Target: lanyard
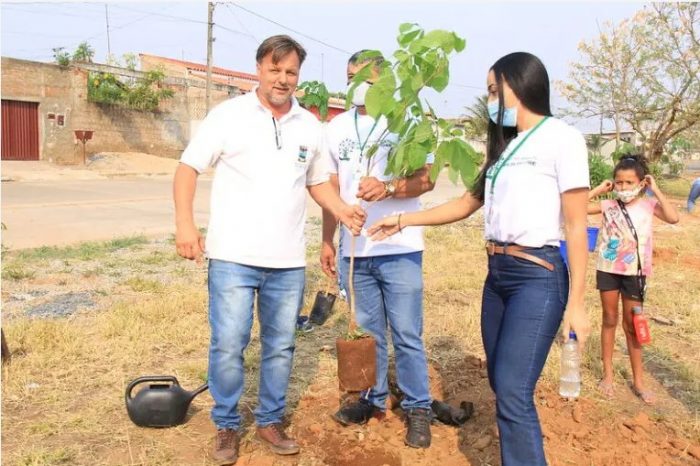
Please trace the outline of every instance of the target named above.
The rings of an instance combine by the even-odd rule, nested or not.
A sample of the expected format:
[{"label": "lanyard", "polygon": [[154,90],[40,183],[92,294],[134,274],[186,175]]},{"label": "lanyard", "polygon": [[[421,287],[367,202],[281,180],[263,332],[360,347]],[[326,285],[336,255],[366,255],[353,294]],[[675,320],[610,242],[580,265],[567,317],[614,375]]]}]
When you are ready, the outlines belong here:
[{"label": "lanyard", "polygon": [[360,149],[360,161],[364,155],[364,150],[370,138],[378,123],[378,119],[376,119],[365,140],[363,143],[360,137],[358,125],[358,111],[356,107],[354,119],[355,128],[358,142]]},{"label": "lanyard", "polygon": [[637,275],[638,283],[640,291],[640,297],[642,302],[644,301],[645,291],[645,281],[642,270],[640,247],[638,236],[636,229],[626,208],[622,201],[618,200],[617,202],[621,211],[634,238],[636,244],[637,262]]},{"label": "lanyard", "polygon": [[491,196],[493,196],[496,180],[502,169],[515,153],[519,150],[532,134],[534,134],[539,128],[549,117],[545,116],[523,139],[508,155],[503,161],[502,163],[498,164],[498,163],[492,178],[491,179],[491,185],[490,192]]}]

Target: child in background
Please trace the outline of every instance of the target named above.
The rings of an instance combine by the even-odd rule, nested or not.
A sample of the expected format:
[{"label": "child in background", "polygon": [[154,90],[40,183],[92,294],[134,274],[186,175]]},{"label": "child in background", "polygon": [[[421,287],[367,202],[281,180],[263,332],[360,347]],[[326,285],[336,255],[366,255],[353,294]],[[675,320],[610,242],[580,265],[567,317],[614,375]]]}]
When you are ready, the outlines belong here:
[{"label": "child in background", "polygon": [[[615,167],[613,173],[614,181],[607,180],[589,192],[589,200],[612,191],[616,198],[589,204],[588,214],[603,214],[596,276],[597,288],[600,292],[603,311],[601,338],[603,375],[598,387],[607,397],[612,397],[614,393],[612,356],[619,313],[618,304],[622,296],[623,329],[625,334],[633,375],[632,391],[645,403],[654,404],[654,394],[645,388],[643,382],[642,349],[635,336],[632,308],[641,305],[644,299],[644,284],[652,269],[652,229],[654,216],[670,224],[676,224],[679,219],[677,212],[664,195],[649,172],[646,162],[641,155],[624,156]],[[653,199],[642,195],[647,187],[653,192]]]}]

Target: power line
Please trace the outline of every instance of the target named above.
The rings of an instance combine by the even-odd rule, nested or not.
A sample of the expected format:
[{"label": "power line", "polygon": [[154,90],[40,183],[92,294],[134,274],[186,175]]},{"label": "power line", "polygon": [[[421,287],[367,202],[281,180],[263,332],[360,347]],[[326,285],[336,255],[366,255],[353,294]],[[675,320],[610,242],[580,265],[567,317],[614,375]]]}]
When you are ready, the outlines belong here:
[{"label": "power line", "polygon": [[[352,53],[321,40],[315,38],[278,22],[246,8],[233,2],[224,4],[230,9],[230,5],[232,5],[255,16],[278,26],[314,41],[334,50],[344,53],[348,55],[352,55]],[[483,91],[484,90],[483,86],[475,86],[463,84],[451,83],[449,84],[453,86]]]},{"label": "power line", "polygon": [[485,91],[487,90],[482,87],[469,85],[453,83],[448,83],[453,86],[465,88],[478,90],[486,92]]},{"label": "power line", "polygon": [[241,36],[251,37],[254,39],[256,38],[250,34],[249,34],[229,28],[221,25],[217,23],[214,23],[214,27],[216,27],[229,32],[233,33],[237,35],[243,35]]},{"label": "power line", "polygon": [[238,16],[228,3],[224,3],[224,4],[229,12],[235,19],[242,29],[246,32],[249,37],[253,38],[256,42],[260,42],[260,40],[253,34],[251,32],[239,18]]},{"label": "power line", "polygon": [[[85,19],[86,15],[73,14],[69,13],[53,11],[30,10],[19,8],[14,8],[14,6],[8,7],[3,5],[3,11],[18,12],[22,12],[34,14],[46,14],[54,16],[58,16],[73,17]],[[91,17],[98,13],[93,10],[88,12]],[[23,5],[22,3],[18,5]]]},{"label": "power line", "polygon": [[313,41],[323,45],[329,48],[343,53],[347,55],[352,55],[352,53],[348,51],[332,45],[324,41],[320,40],[301,32],[291,28],[246,8],[233,2],[230,3],[230,4],[248,13],[292,32]]},{"label": "power line", "polygon": [[203,24],[208,24],[207,21],[202,21],[184,17],[180,16],[166,14],[154,12],[149,12],[142,10],[132,8],[128,8],[119,4],[112,6],[123,10],[131,11],[139,13],[145,13],[149,15],[158,16],[175,20],[194,23]]},{"label": "power line", "polygon": [[3,34],[22,35],[36,37],[43,37],[61,39],[73,39],[81,37],[76,35],[62,35],[39,33],[31,31],[11,31],[3,30],[2,33]]}]

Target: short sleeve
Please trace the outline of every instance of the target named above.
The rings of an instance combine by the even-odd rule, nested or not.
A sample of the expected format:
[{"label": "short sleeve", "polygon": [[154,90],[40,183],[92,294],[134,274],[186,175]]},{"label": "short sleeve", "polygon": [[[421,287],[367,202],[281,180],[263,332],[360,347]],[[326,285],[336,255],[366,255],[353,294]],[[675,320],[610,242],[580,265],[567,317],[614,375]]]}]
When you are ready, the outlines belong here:
[{"label": "short sleeve", "polygon": [[309,186],[317,185],[325,182],[329,180],[331,171],[329,160],[326,137],[327,127],[324,125],[319,127],[316,149],[315,153],[314,153],[307,171],[306,181],[306,185]]},{"label": "short sleeve", "polygon": [[213,109],[200,124],[187,146],[180,159],[180,162],[192,167],[200,173],[214,165],[221,154],[223,150],[223,145],[225,134],[220,125],[221,115],[224,109],[220,106]]},{"label": "short sleeve", "polygon": [[590,187],[588,159],[588,152],[584,137],[579,131],[571,127],[567,127],[567,132],[563,135],[555,161],[555,168],[559,192],[563,193],[570,190]]}]

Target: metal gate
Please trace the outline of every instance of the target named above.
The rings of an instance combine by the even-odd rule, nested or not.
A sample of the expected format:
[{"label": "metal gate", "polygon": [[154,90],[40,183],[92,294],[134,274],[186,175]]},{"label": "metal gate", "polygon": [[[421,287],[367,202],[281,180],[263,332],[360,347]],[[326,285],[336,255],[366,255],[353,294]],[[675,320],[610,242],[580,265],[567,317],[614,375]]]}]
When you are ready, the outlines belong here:
[{"label": "metal gate", "polygon": [[9,100],[2,99],[2,145],[1,160],[39,160],[39,134],[38,103]]}]

